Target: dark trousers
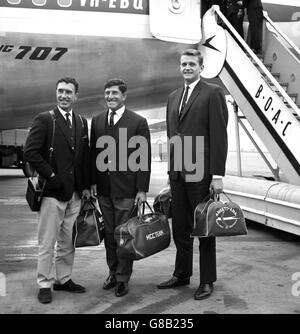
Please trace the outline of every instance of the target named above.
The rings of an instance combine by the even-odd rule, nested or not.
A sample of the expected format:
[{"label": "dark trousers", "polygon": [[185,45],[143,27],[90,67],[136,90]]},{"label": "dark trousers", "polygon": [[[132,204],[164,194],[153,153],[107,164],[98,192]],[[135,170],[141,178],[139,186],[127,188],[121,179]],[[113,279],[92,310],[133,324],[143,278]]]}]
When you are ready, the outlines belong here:
[{"label": "dark trousers", "polygon": [[131,212],[134,206],[134,199],[112,199],[114,198],[99,196],[99,203],[103,216],[105,224],[105,239],[104,239],[106,251],[106,256],[107,262],[110,272],[110,274],[115,276],[118,282],[128,282],[132,273],[133,261],[124,259],[117,256],[117,244],[114,238],[114,231],[116,227],[124,223],[128,219]]},{"label": "dark trousers", "polygon": [[253,8],[255,9],[248,10],[247,13],[249,22],[250,44],[251,49],[253,49],[257,51],[261,51],[262,45],[262,32],[263,18],[263,14],[262,9],[258,8]]},{"label": "dark trousers", "polygon": [[242,16],[238,17],[237,13],[231,13],[227,18],[228,20],[235,29],[239,34],[243,39],[244,37],[243,26],[243,22],[244,16]]},{"label": "dark trousers", "polygon": [[[170,182],[172,197],[172,229],[174,242],[177,250],[175,264],[174,276],[180,279],[189,278],[193,272],[193,241],[195,239],[190,237],[194,225],[193,218],[194,210],[200,201],[201,203],[209,192],[209,188],[211,180],[204,180],[200,183],[194,182],[186,183],[183,178],[179,177],[177,181],[171,180]],[[211,237],[209,238],[199,238],[200,282],[201,283],[210,283],[216,281],[217,277],[216,272],[216,239]]]}]

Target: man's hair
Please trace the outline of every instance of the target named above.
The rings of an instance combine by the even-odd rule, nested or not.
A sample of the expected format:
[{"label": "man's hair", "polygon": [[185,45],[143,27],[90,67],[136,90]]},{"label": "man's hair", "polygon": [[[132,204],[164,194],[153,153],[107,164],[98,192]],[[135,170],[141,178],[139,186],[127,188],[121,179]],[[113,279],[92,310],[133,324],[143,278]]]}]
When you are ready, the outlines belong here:
[{"label": "man's hair", "polygon": [[203,57],[200,51],[199,50],[191,49],[187,49],[182,52],[181,56],[192,56],[197,57],[198,61],[198,62],[200,66],[203,65]]},{"label": "man's hair", "polygon": [[68,77],[64,77],[64,78],[59,79],[56,84],[56,88],[57,87],[59,83],[63,82],[68,84],[70,83],[74,85],[75,89],[75,93],[77,93],[79,88],[79,85],[75,78]]},{"label": "man's hair", "polygon": [[106,83],[104,87],[104,90],[113,86],[118,86],[122,94],[124,94],[127,90],[127,86],[123,79],[113,78],[115,79],[109,79]]}]

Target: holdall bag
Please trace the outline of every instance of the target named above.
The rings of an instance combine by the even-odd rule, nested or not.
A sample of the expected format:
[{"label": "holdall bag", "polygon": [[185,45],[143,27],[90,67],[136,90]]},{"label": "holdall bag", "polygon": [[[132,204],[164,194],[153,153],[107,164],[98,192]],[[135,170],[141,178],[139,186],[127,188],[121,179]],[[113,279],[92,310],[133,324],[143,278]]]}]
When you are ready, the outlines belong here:
[{"label": "holdall bag", "polygon": [[[42,185],[39,184],[39,177],[35,171],[30,165],[28,162],[25,162],[27,171],[31,171],[32,175],[28,179],[27,183],[27,187],[25,197],[28,204],[30,208],[33,212],[38,212],[40,209],[43,195],[46,183],[46,179],[42,181]],[[49,112],[51,116],[53,124],[51,144],[49,151],[49,164],[51,165],[52,161],[53,151],[54,140],[55,130],[55,117],[54,112],[53,110],[49,111]]]},{"label": "holdall bag", "polygon": [[[170,229],[167,217],[160,213],[154,212],[146,201],[146,203],[151,212],[152,213],[144,214],[145,204],[138,205],[138,216],[129,218],[126,222],[116,227],[114,232],[114,236],[118,246],[117,251],[118,256],[132,260],[139,260],[148,257],[165,249],[170,245],[171,236]],[[141,211],[141,206],[143,206],[142,214]],[[136,208],[136,205],[133,210],[133,212]]]},{"label": "holdall bag", "polygon": [[154,211],[166,215],[167,218],[172,218],[172,213],[171,209],[172,199],[170,187],[166,187],[165,189],[164,187],[154,199],[153,206]]},{"label": "holdall bag", "polygon": [[99,246],[104,238],[105,233],[104,224],[104,220],[100,211],[94,203],[92,199],[84,199],[80,212],[74,224],[72,237],[73,241],[74,248],[94,246]]},{"label": "holdall bag", "polygon": [[[191,235],[193,237],[219,237],[224,236],[247,235],[247,229],[243,212],[239,205],[231,201],[227,194],[223,193],[229,201],[225,202],[219,201],[219,196],[213,199],[208,197],[201,203],[199,203],[194,212],[194,229]],[[209,198],[209,201],[205,201]]]},{"label": "holdall bag", "polygon": [[40,187],[37,177],[30,177],[27,182],[26,196],[26,200],[30,208],[33,212],[37,212],[40,210],[41,202],[45,185],[45,180],[43,183],[42,187]]}]

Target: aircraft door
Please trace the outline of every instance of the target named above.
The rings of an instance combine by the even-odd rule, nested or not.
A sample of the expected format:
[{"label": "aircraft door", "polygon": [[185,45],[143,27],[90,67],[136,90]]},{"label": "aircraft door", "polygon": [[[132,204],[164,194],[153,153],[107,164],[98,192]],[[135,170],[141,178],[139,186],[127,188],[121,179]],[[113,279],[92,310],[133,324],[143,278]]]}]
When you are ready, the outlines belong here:
[{"label": "aircraft door", "polygon": [[150,29],[153,36],[159,39],[167,41],[191,44],[195,44],[200,42],[202,34],[201,33],[201,0],[149,0]]}]

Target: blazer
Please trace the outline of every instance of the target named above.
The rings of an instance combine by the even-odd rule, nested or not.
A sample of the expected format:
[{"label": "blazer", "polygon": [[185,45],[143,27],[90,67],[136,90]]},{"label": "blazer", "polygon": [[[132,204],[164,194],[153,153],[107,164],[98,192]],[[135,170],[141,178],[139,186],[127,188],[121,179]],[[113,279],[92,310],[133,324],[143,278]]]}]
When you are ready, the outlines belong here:
[{"label": "blazer", "polygon": [[[37,172],[40,178],[40,182],[45,179],[47,180],[44,195],[46,197],[53,197],[61,201],[69,201],[76,189],[81,196],[82,190],[90,188],[89,173],[89,162],[90,156],[87,121],[73,112],[73,117],[72,124],[75,131],[75,138],[73,137],[74,133],[68,127],[64,118],[61,114],[57,107],[54,111],[56,121],[53,151],[53,156],[51,164],[49,162],[49,153],[51,144],[53,124],[52,117],[48,111],[38,114],[34,120],[25,144],[24,157]],[[54,171],[55,177],[49,178]]]},{"label": "blazer", "polygon": [[[179,119],[179,107],[182,97],[184,91],[183,87],[171,93],[168,99],[166,121],[167,119],[167,135],[170,141],[169,152],[170,161],[169,166],[169,178],[175,180],[179,177],[179,173],[184,177],[189,174],[194,174],[186,167],[198,161],[198,168],[201,163],[201,180],[210,178],[214,175],[224,175],[227,153],[227,134],[228,112],[224,94],[220,86],[206,83],[201,79],[195,87]],[[179,148],[172,144],[175,135],[180,139],[182,152],[181,153]],[[197,146],[197,137],[202,139],[203,145]],[[176,165],[180,164],[181,171],[176,170]],[[201,160],[196,158],[201,154]]]},{"label": "blazer", "polygon": [[[108,126],[108,110],[101,112],[92,118],[91,127],[91,158],[92,184],[96,184],[98,193],[103,196],[114,198],[134,198],[138,191],[148,192],[149,188],[151,168],[151,147],[149,127],[145,118],[125,108],[123,115],[111,131]],[[146,170],[139,170],[135,171],[128,165],[128,161],[134,157],[132,154],[139,148],[129,148],[128,145],[134,136],[141,136],[146,139],[145,144],[145,149],[139,150],[143,160],[147,162]],[[105,155],[105,148],[96,147],[98,141],[109,135],[113,139],[115,146],[112,151],[108,154],[105,161],[99,160],[102,154]],[[103,166],[110,161],[115,161],[114,169]],[[127,133],[126,138],[123,136],[125,129]],[[121,139],[119,129],[123,131]]]}]

